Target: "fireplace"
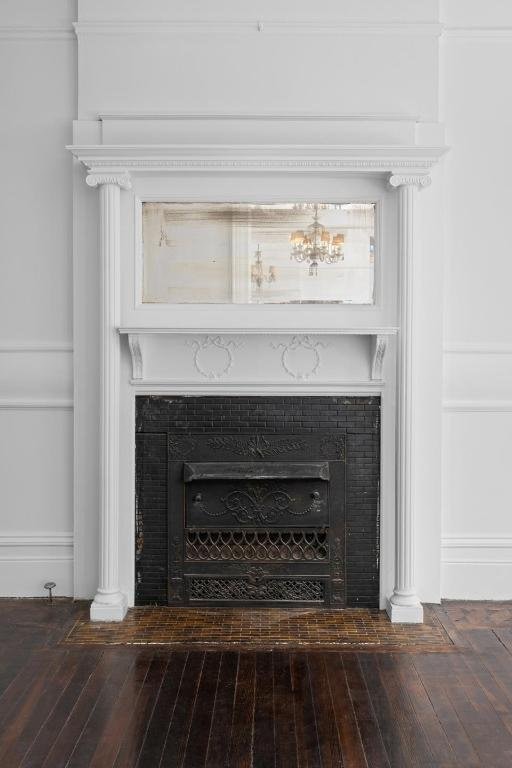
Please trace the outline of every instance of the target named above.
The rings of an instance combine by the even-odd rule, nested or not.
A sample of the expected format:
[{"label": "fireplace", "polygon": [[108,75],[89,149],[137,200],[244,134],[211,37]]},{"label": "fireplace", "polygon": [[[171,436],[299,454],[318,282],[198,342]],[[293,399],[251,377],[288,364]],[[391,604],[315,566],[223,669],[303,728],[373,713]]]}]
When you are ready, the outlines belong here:
[{"label": "fireplace", "polygon": [[379,607],[379,484],[380,397],[189,397],[141,396],[136,401],[136,604],[301,606],[310,605]]}]

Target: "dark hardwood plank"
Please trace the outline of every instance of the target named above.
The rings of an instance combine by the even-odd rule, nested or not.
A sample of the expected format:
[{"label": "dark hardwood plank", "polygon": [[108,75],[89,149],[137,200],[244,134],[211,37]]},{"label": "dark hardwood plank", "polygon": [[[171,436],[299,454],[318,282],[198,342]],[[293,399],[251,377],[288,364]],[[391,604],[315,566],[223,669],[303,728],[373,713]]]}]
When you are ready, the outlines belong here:
[{"label": "dark hardwood plank", "polygon": [[271,653],[258,653],[256,659],[255,703],[254,712],[253,768],[274,768],[275,762],[274,696],[273,685],[273,658]]},{"label": "dark hardwood plank", "polygon": [[87,650],[79,651],[80,661],[73,676],[67,685],[63,689],[59,698],[54,707],[41,727],[33,743],[22,761],[22,768],[41,768],[49,751],[58,736],[83,689],[98,663],[100,652]]},{"label": "dark hardwood plank", "polygon": [[137,763],[142,746],[164,676],[167,668],[168,660],[168,655],[156,655],[151,662],[139,694],[133,708],[132,716],[127,726],[126,733],[120,747],[115,763],[113,768],[134,768]]},{"label": "dark hardwood plank", "polygon": [[297,757],[299,768],[315,768],[321,765],[321,760],[318,741],[318,734],[314,709],[306,654],[300,653],[293,653],[291,657],[292,688],[294,695],[294,713],[297,747]]},{"label": "dark hardwood plank", "polygon": [[75,658],[67,656],[53,656],[46,666],[41,666],[40,674],[19,699],[8,717],[4,718],[0,739],[0,765],[18,765],[33,741],[41,725],[52,706],[55,690],[52,686],[52,681],[56,678],[56,686],[65,682],[71,675],[76,662]]},{"label": "dark hardwood plank", "polygon": [[134,663],[134,656],[130,653],[124,653],[117,660],[116,664],[112,666],[111,673],[105,682],[72,753],[67,764],[68,768],[88,768],[90,764],[95,750],[105,730],[112,711],[123,688],[126,679]]},{"label": "dark hardwood plank", "polygon": [[394,713],[386,694],[385,690],[379,671],[375,654],[359,654],[358,658],[360,663],[366,685],[370,695],[388,758],[392,768],[409,768],[415,765],[412,755],[408,752],[407,745],[398,724],[398,715]]},{"label": "dark hardwood plank", "polygon": [[358,727],[345,673],[341,654],[325,654],[325,665],[330,691],[335,721],[336,723],[343,761],[344,768],[366,768],[367,762],[365,758],[363,745]]},{"label": "dark hardwood plank", "polygon": [[338,768],[343,765],[341,750],[329,684],[326,672],[323,654],[310,653],[307,657],[310,681],[318,735],[318,739],[322,768]]},{"label": "dark hardwood plank", "polygon": [[189,654],[184,670],[180,687],[177,696],[169,726],[162,756],[159,765],[163,768],[175,768],[175,766],[182,766],[184,756],[188,740],[191,722],[196,704],[198,690],[205,658],[205,654],[194,652]]},{"label": "dark hardwood plank", "polygon": [[255,686],[255,670],[256,654],[248,653],[240,655],[237,673],[235,696],[229,750],[228,765],[238,768],[251,768],[252,764],[254,728]]},{"label": "dark hardwood plank", "polygon": [[206,767],[213,768],[227,765],[233,716],[239,655],[233,652],[224,652],[222,655],[209,738],[206,760]]},{"label": "dark hardwood plank", "polygon": [[105,684],[108,682],[118,664],[123,663],[123,656],[126,664],[127,655],[118,650],[111,652],[103,652],[99,661],[93,673],[88,680],[70,713],[60,733],[56,739],[43,764],[44,768],[63,768],[68,765],[72,754],[78,743]]},{"label": "dark hardwood plank", "polygon": [[446,691],[446,686],[451,686],[451,679],[446,670],[440,669],[440,659],[436,653],[431,655],[418,655],[412,657],[412,662],[418,673],[428,695],[438,719],[445,733],[453,753],[457,760],[457,764],[466,768],[477,768],[481,765],[480,760],[462,723]]},{"label": "dark hardwood plank", "polygon": [[411,656],[407,654],[394,655],[396,672],[401,684],[411,703],[415,716],[415,729],[424,733],[430,751],[433,757],[434,766],[442,765],[446,768],[457,765],[457,760],[444,731],[437,717],[431,702],[413,663]]},{"label": "dark hardwood plank", "polygon": [[210,734],[213,712],[219,677],[221,657],[221,653],[207,653],[205,657],[197,695],[197,705],[194,710],[183,763],[184,768],[199,768],[206,765],[206,757]]},{"label": "dark hardwood plank", "polygon": [[187,653],[173,653],[169,658],[165,674],[155,702],[137,763],[138,768],[151,768],[159,764],[165,744],[166,736],[173,714],[177,696],[185,670],[188,657]]},{"label": "dark hardwood plank", "polygon": [[130,670],[104,729],[103,734],[97,745],[90,762],[90,768],[101,768],[114,765],[121,743],[132,713],[133,708],[145,679],[152,659],[152,652],[143,651],[135,657],[134,664]]},{"label": "dark hardwood plank", "polygon": [[378,666],[387,696],[395,715],[399,720],[399,725],[407,746],[407,751],[412,757],[411,765],[417,765],[423,768],[429,768],[435,765],[434,757],[423,731],[422,725],[414,712],[410,699],[400,680],[397,670],[397,666],[400,662],[401,654],[379,654],[378,659]]},{"label": "dark hardwood plank", "polygon": [[371,699],[361,669],[357,655],[353,653],[345,653],[341,656],[356,720],[368,765],[372,768],[391,768]]},{"label": "dark hardwood plank", "polygon": [[290,654],[281,652],[275,652],[273,661],[274,687],[275,735],[276,761],[276,768],[297,768],[297,746],[295,732],[295,720],[291,673]]}]

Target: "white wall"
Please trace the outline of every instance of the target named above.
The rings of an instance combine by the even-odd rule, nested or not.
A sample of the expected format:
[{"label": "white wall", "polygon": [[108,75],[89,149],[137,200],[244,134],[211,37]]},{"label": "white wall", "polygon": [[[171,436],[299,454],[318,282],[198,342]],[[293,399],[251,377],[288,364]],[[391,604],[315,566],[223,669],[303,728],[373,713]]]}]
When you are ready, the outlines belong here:
[{"label": "white wall", "polygon": [[73,552],[72,269],[72,202],[71,163],[63,146],[71,139],[71,121],[75,113],[76,45],[72,32],[73,4],[66,0],[44,1],[4,0],[0,9],[0,62],[1,76],[0,162],[2,166],[0,248],[1,275],[0,284],[0,595],[44,595],[43,583],[51,579],[57,583],[57,594],[73,594]]},{"label": "white wall", "polygon": [[512,463],[512,321],[510,306],[510,286],[512,282],[512,263],[510,243],[510,204],[512,106],[509,98],[504,98],[504,88],[512,68],[512,5],[504,0],[482,4],[473,0],[445,0],[443,7],[444,20],[448,27],[443,38],[442,67],[442,118],[446,123],[448,144],[452,147],[445,166],[445,258],[446,270],[445,313],[443,447],[443,546],[442,591],[445,597],[484,598],[512,598],[512,521],[509,480]]}]

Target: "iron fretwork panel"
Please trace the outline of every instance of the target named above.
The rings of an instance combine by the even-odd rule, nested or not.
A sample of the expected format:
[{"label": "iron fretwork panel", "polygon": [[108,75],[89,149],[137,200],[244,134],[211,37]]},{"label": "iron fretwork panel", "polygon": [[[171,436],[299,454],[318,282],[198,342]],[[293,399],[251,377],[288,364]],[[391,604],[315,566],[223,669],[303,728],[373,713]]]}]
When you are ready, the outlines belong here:
[{"label": "iron fretwork panel", "polygon": [[214,602],[222,601],[267,603],[296,602],[325,602],[325,582],[319,579],[300,579],[288,577],[253,579],[249,578],[191,577],[188,580],[188,593],[191,601]]},{"label": "iron fretwork panel", "polygon": [[343,607],[345,603],[345,507],[344,472],[345,446],[343,435],[318,432],[310,435],[197,435],[168,437],[168,525],[169,557],[168,604],[198,603],[222,605],[250,603],[304,605],[313,603]]},{"label": "iron fretwork panel", "polygon": [[283,530],[279,529],[261,530],[236,529],[232,530],[207,530],[187,529],[185,534],[186,548],[186,561],[267,561],[272,562],[327,561],[329,552],[327,529],[313,529],[309,530],[293,529]]}]

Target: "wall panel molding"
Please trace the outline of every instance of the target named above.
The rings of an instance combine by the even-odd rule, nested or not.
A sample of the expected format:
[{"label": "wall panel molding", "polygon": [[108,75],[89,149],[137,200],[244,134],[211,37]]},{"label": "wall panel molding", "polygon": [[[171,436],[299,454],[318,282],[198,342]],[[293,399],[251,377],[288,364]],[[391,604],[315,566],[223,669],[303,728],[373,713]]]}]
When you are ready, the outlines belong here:
[{"label": "wall panel molding", "polygon": [[460,342],[456,343],[446,343],[443,347],[443,352],[446,354],[463,354],[494,355],[499,355],[503,354],[508,355],[512,355],[512,344],[500,343],[481,343]]},{"label": "wall panel molding", "polygon": [[0,353],[73,353],[73,346],[71,343],[63,342],[16,342],[0,342]]},{"label": "wall panel molding", "polygon": [[447,412],[470,413],[480,413],[484,412],[491,413],[505,413],[512,412],[512,400],[504,400],[482,399],[480,400],[458,399],[456,400],[447,400],[443,401],[443,411]]},{"label": "wall panel molding", "polygon": [[246,21],[230,19],[208,20],[153,19],[85,21],[73,23],[77,37],[96,35],[129,35],[152,34],[164,35],[203,34],[244,34],[315,35],[363,35],[421,36],[438,37],[442,34],[443,28],[441,24],[428,22],[423,23],[358,21],[323,20],[313,19],[306,21],[276,20],[255,19]]},{"label": "wall panel molding", "polygon": [[43,532],[39,531],[14,531],[0,533],[0,595],[4,597],[46,597],[47,593],[43,586],[46,581],[52,580],[57,584],[54,594],[61,596],[71,596],[73,592],[73,533],[66,531]]},{"label": "wall panel molding", "polygon": [[74,30],[70,24],[62,24],[64,25],[46,26],[4,25],[0,26],[0,39],[4,41],[48,42],[63,41],[74,41],[75,37]]},{"label": "wall panel molding", "polygon": [[74,405],[72,399],[12,399],[2,398],[0,401],[0,410],[73,410]]}]

